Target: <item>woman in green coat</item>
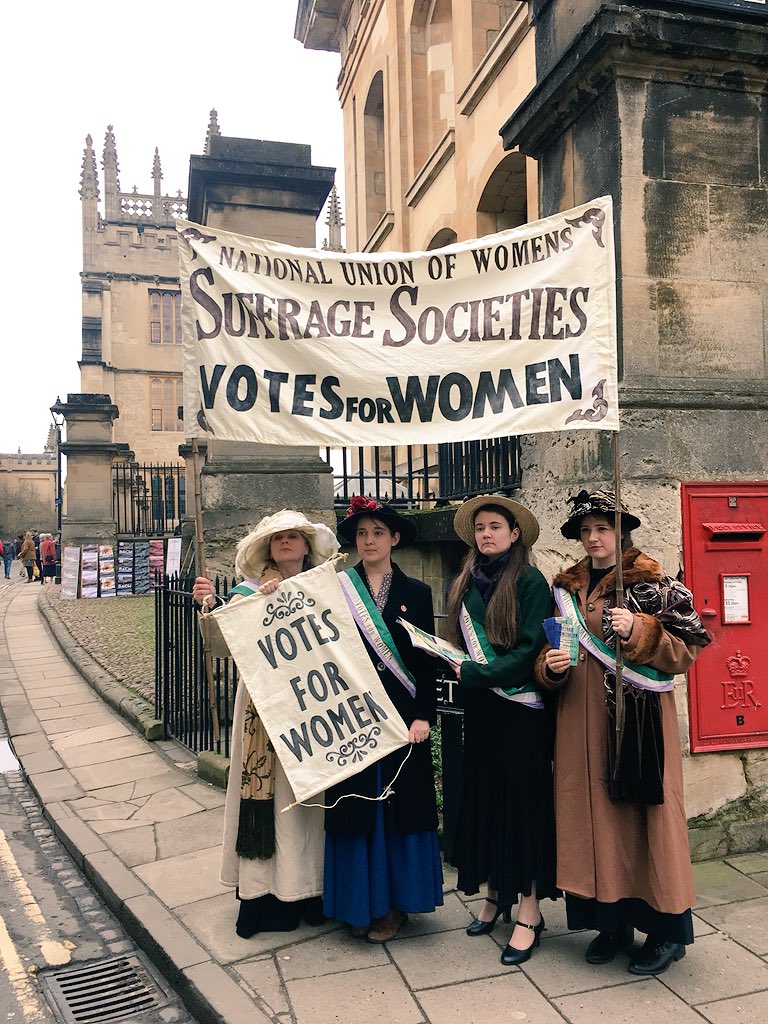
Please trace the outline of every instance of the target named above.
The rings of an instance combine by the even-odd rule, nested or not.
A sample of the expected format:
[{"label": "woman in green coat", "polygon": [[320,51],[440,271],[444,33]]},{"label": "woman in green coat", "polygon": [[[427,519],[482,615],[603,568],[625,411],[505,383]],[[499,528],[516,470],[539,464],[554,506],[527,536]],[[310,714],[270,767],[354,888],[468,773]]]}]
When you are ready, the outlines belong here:
[{"label": "woman in green coat", "polygon": [[470,895],[486,884],[486,902],[466,933],[473,937],[491,932],[500,914],[509,922],[511,905],[519,903],[516,923],[500,961],[507,966],[528,961],[545,927],[538,903],[543,897],[555,898],[555,838],[551,765],[552,741],[549,717],[533,681],[533,666],[545,640],[542,623],[551,613],[551,597],[545,578],[529,561],[529,552],[540,531],[535,517],[521,504],[499,494],[473,498],[457,510],[453,529],[471,548],[449,594],[447,613],[449,638],[463,647],[471,657],[457,669],[465,711],[462,793],[452,860],[458,871],[458,888]]}]

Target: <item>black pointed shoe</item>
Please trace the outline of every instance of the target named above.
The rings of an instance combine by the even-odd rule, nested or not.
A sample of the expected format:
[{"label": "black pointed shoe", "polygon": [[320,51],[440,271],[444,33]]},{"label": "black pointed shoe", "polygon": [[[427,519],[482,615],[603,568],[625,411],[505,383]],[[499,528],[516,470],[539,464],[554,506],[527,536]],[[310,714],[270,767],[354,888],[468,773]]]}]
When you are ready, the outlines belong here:
[{"label": "black pointed shoe", "polygon": [[489,921],[482,921],[478,918],[473,921],[466,929],[466,934],[473,937],[475,936],[491,934],[500,915],[503,915],[503,919],[506,924],[511,922],[511,906],[499,906],[498,901],[492,898],[486,897],[486,902],[492,905],[496,908],[493,918]]},{"label": "black pointed shoe", "polygon": [[588,963],[598,965],[603,965],[611,962],[619,951],[626,951],[632,946],[634,939],[634,929],[630,926],[623,926],[613,932],[601,932],[590,942],[585,954],[585,958]]},{"label": "black pointed shoe", "polygon": [[661,941],[650,935],[641,949],[630,964],[628,970],[635,975],[647,976],[660,974],[667,970],[673,962],[678,961],[685,957],[686,953],[685,945],[676,943]]},{"label": "black pointed shoe", "polygon": [[545,928],[545,923],[542,915],[538,924],[534,926],[520,921],[516,921],[516,926],[519,925],[534,932],[534,939],[531,945],[526,949],[520,950],[508,944],[503,951],[500,958],[501,965],[509,966],[515,966],[527,962],[532,956],[533,949],[540,945],[540,937]]}]

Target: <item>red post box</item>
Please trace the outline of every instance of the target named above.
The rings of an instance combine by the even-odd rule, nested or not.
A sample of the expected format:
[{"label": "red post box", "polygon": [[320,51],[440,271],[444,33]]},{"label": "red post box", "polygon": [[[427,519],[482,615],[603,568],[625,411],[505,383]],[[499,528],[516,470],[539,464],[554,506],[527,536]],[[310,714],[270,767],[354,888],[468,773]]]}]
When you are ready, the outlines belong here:
[{"label": "red post box", "polygon": [[693,591],[695,607],[714,640],[690,670],[688,690],[691,751],[696,752],[768,746],[768,658],[764,655],[768,633],[768,483],[726,483],[682,484],[683,539],[685,583]]}]

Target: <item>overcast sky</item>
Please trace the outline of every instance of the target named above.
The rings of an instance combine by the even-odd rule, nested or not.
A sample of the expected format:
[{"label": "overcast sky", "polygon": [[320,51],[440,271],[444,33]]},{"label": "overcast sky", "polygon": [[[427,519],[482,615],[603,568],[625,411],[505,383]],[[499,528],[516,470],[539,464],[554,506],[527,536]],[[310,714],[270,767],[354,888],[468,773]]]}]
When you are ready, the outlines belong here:
[{"label": "overcast sky", "polygon": [[6,48],[0,68],[5,124],[1,180],[4,210],[2,354],[0,393],[0,452],[41,452],[51,423],[49,408],[57,397],[80,389],[82,235],[79,187],[85,136],[92,134],[100,177],[101,213],[103,209],[102,149],[107,125],[113,124],[117,147],[121,190],[151,193],[154,147],[160,148],[164,193],[187,192],[189,155],[202,153],[211,108],[216,108],[222,135],[311,144],[313,163],[337,168],[337,184],[343,201],[342,125],[335,86],[340,67],[339,54],[305,50],[293,37],[297,0],[218,0],[214,4],[191,0],[134,0],[129,4],[29,0],[7,5],[2,22]]}]

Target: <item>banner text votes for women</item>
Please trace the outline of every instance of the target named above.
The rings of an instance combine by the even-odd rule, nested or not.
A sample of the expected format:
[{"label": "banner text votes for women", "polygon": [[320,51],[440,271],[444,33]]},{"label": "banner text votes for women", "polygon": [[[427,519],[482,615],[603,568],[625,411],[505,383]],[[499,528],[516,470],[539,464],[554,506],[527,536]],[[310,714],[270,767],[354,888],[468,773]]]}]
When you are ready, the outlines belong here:
[{"label": "banner text votes for women", "polygon": [[186,435],[282,444],[378,445],[449,442],[575,428],[618,430],[614,253],[611,198],[601,198],[581,207],[502,233],[424,253],[347,254],[289,247],[183,221],[178,222],[184,325],[185,427]]}]

